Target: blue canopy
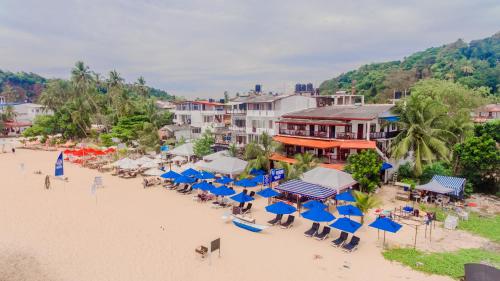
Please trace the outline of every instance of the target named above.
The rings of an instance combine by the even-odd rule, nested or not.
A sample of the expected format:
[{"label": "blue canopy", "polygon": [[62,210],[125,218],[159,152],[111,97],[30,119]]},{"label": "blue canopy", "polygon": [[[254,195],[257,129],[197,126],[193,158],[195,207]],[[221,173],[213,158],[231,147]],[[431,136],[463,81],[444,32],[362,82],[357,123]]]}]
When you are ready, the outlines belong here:
[{"label": "blue canopy", "polygon": [[413,212],[414,208],[410,206],[405,206],[404,208],[403,206],[403,211],[408,212]]},{"label": "blue canopy", "polygon": [[296,194],[310,198],[321,200],[328,198],[336,194],[336,190],[311,183],[306,182],[299,180],[290,180],[276,187],[277,190],[294,194]]},{"label": "blue canopy", "polygon": [[341,193],[336,196],[336,200],[350,202],[357,202],[350,191],[346,191],[346,192]]},{"label": "blue canopy", "polygon": [[337,206],[337,211],[338,209],[339,214],[347,216],[363,216],[363,214],[361,210],[357,207],[352,205],[345,205],[343,206]]},{"label": "blue canopy", "polygon": [[190,177],[194,177],[200,174],[199,173],[199,172],[191,168],[186,169],[185,171],[181,172],[182,175]]},{"label": "blue canopy", "polygon": [[386,217],[382,217],[377,219],[368,226],[379,229],[384,231],[388,231],[394,233],[395,233],[401,229],[402,225],[397,223]]},{"label": "blue canopy", "polygon": [[331,221],[335,219],[334,215],[322,209],[314,208],[302,213],[302,217],[317,222],[327,222]]},{"label": "blue canopy", "polygon": [[215,178],[215,175],[209,172],[202,171],[200,172],[196,175],[194,177],[198,179],[211,179]]},{"label": "blue canopy", "polygon": [[238,194],[231,197],[229,198],[237,202],[242,203],[243,203],[255,200],[254,199],[254,198],[242,192]]},{"label": "blue canopy", "polygon": [[211,189],[210,192],[213,194],[217,196],[227,196],[235,194],[235,191],[224,185],[219,187]]},{"label": "blue canopy", "polygon": [[254,176],[260,175],[264,175],[267,173],[264,170],[252,168],[250,172],[251,175],[256,175]]},{"label": "blue canopy", "polygon": [[292,206],[281,201],[280,201],[265,207],[266,211],[271,213],[278,214],[290,214],[295,212],[296,210],[296,208]]},{"label": "blue canopy", "polygon": [[225,184],[227,184],[233,181],[234,180],[228,177],[222,176],[224,177],[218,178],[220,179],[215,180],[216,183]]},{"label": "blue canopy", "polygon": [[380,171],[384,171],[388,169],[393,168],[393,167],[390,163],[384,162],[383,162],[382,166],[380,170]]},{"label": "blue canopy", "polygon": [[313,200],[309,200],[311,201],[308,201],[302,205],[304,208],[311,209],[315,208],[322,209],[326,209],[328,206],[323,203],[319,201]]},{"label": "blue canopy", "polygon": [[400,119],[399,116],[389,116],[385,117],[380,117],[380,118],[385,120],[389,122],[396,122]]},{"label": "blue canopy", "polygon": [[251,180],[257,182],[259,184],[263,184],[264,182],[264,175],[258,175],[256,176]]},{"label": "blue canopy", "polygon": [[209,191],[215,187],[211,184],[205,181],[202,181],[202,182],[194,184],[193,187],[193,189],[199,189],[205,191]]},{"label": "blue canopy", "polygon": [[170,179],[174,179],[180,176],[181,176],[181,175],[171,170],[161,175],[162,178]]},{"label": "blue canopy", "polygon": [[234,185],[244,187],[253,187],[257,186],[257,182],[254,181],[250,179],[246,178],[235,182],[234,181]]},{"label": "blue canopy", "polygon": [[280,193],[276,191],[271,188],[267,188],[257,192],[257,194],[265,198],[275,197],[276,196],[280,195]]},{"label": "blue canopy", "polygon": [[175,177],[174,183],[191,183],[195,182],[195,179],[190,177],[180,175],[176,179]]},{"label": "blue canopy", "polygon": [[355,233],[362,225],[361,224],[346,217],[343,217],[338,219],[333,223],[330,226],[337,229],[351,233]]}]

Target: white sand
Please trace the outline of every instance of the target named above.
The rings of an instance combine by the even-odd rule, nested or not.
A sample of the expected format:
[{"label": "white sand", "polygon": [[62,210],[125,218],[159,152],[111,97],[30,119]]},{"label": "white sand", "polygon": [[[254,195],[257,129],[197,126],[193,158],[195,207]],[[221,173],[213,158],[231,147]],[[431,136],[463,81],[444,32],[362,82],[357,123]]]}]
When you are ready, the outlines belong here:
[{"label": "white sand", "polygon": [[[303,237],[303,233],[312,223],[300,218],[292,229],[271,228],[260,234],[248,232],[223,221],[220,216],[228,210],[215,210],[204,204],[193,202],[190,196],[185,196],[160,188],[143,189],[139,178],[127,180],[65,163],[65,171],[70,183],[52,180],[52,190],[44,189],[44,175],[52,173],[58,152],[39,152],[19,150],[14,154],[0,154],[0,174],[2,181],[0,185],[0,280],[95,280],[135,280],[240,280],[420,280],[452,280],[446,277],[426,275],[383,259],[376,231],[364,225],[356,234],[361,237],[361,245],[356,252],[346,253],[329,245],[332,236],[326,242]],[[194,252],[195,247],[218,237],[222,239],[222,257],[213,256],[210,264],[208,260],[201,260]],[[273,217],[263,209],[268,199],[258,198],[254,203],[254,215],[259,223],[263,223]],[[98,190],[97,200],[89,193],[93,177],[103,175],[105,188]],[[412,241],[411,230],[407,229],[398,234],[387,234],[388,241]],[[42,170],[43,175],[34,175],[33,170]],[[26,168],[23,173],[19,167],[22,162]],[[333,229],[333,236],[337,237],[340,233]]]}]

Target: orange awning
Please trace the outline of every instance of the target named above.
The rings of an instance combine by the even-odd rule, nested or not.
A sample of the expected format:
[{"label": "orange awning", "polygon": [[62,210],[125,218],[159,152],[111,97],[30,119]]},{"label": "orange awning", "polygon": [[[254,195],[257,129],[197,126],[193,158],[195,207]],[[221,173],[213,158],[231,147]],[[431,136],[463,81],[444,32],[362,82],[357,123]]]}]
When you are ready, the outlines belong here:
[{"label": "orange awning", "polygon": [[274,139],[275,141],[286,144],[307,147],[325,149],[330,148],[337,147],[339,146],[339,142],[335,140],[336,141],[321,140],[302,138],[291,137],[279,136],[275,136]]},{"label": "orange awning", "polygon": [[331,164],[323,163],[319,165],[326,168],[327,168],[339,170],[344,170],[345,164]]},{"label": "orange awning", "polygon": [[376,144],[375,141],[361,140],[344,140],[346,141],[341,141],[340,148],[345,149],[374,149],[376,148]]}]

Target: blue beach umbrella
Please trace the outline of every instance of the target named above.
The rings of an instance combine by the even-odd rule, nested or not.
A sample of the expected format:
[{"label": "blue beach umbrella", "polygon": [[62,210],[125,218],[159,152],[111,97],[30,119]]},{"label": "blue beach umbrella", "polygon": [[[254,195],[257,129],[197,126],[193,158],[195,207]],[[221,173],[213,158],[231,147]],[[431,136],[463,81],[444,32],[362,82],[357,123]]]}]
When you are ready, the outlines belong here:
[{"label": "blue beach umbrella", "polygon": [[200,179],[206,180],[207,179],[211,179],[215,178],[215,175],[209,172],[203,171],[199,172],[198,174],[194,175],[195,178]]},{"label": "blue beach umbrella", "polygon": [[259,184],[263,184],[264,182],[264,175],[258,175],[256,176],[251,180],[257,182]]},{"label": "blue beach umbrella", "polygon": [[311,200],[309,201],[308,201],[302,205],[304,208],[311,209],[322,209],[322,210],[327,208],[328,206],[321,202],[316,200]]},{"label": "blue beach umbrella", "polygon": [[181,175],[171,170],[161,175],[162,178],[170,179],[174,179],[180,176],[181,176]]},{"label": "blue beach umbrella", "polygon": [[393,167],[390,163],[384,162],[383,163],[381,167],[380,171],[385,171],[385,170],[393,168]]},{"label": "blue beach umbrella", "polygon": [[217,196],[227,196],[235,194],[235,191],[224,185],[219,187],[211,189],[210,192],[213,194]]},{"label": "blue beach umbrella", "polygon": [[228,177],[223,177],[221,178],[220,178],[214,181],[217,183],[222,184],[227,184],[233,181],[234,180]]},{"label": "blue beach umbrella", "polygon": [[388,231],[392,233],[396,233],[397,232],[401,229],[402,225],[395,222],[389,218],[385,217],[380,217],[382,218],[378,218],[368,226],[375,228],[379,230],[383,230],[384,232],[384,238],[383,243],[385,246],[385,235],[386,231]]},{"label": "blue beach umbrella", "polygon": [[194,177],[200,174],[199,173],[199,172],[191,168],[189,168],[184,171],[180,173],[184,176],[193,177]]},{"label": "blue beach umbrella", "polygon": [[195,182],[195,179],[190,177],[184,176],[180,175],[182,176],[180,176],[176,178],[175,177],[174,183],[178,184],[181,183],[191,183]]},{"label": "blue beach umbrella", "polygon": [[410,206],[405,206],[404,208],[403,206],[403,211],[410,213],[408,212],[413,212],[414,208]]},{"label": "blue beach umbrella", "polygon": [[302,217],[311,220],[315,222],[329,222],[335,219],[334,215],[322,209],[316,208],[314,208],[302,213]]},{"label": "blue beach umbrella", "polygon": [[349,216],[363,216],[363,214],[361,210],[357,207],[352,205],[346,205],[342,206],[338,206],[337,209],[340,215]]},{"label": "blue beach umbrella", "polygon": [[275,214],[290,214],[295,212],[296,210],[296,208],[290,205],[280,201],[265,207],[266,211]]},{"label": "blue beach umbrella", "polygon": [[229,198],[237,202],[242,203],[243,203],[255,200],[254,199],[254,198],[242,192],[238,194],[231,197]]},{"label": "blue beach umbrella", "polygon": [[346,217],[345,217],[337,219],[334,223],[333,222],[330,226],[339,230],[351,233],[355,233],[362,225],[361,224]]},{"label": "blue beach umbrella", "polygon": [[251,175],[256,175],[254,176],[260,175],[264,175],[267,173],[264,170],[252,168],[250,172]]},{"label": "blue beach umbrella", "polygon": [[254,181],[250,179],[246,178],[235,182],[234,181],[234,185],[244,187],[253,187],[257,186],[257,182]]},{"label": "blue beach umbrella", "polygon": [[205,181],[202,181],[202,182],[194,184],[193,187],[193,189],[199,189],[203,191],[209,191],[215,187],[211,184]]},{"label": "blue beach umbrella", "polygon": [[346,191],[346,192],[341,193],[336,196],[336,200],[350,202],[357,202],[350,191]]},{"label": "blue beach umbrella", "polygon": [[267,188],[257,192],[257,194],[265,198],[275,197],[276,196],[280,195],[280,193],[276,191],[271,188]]}]

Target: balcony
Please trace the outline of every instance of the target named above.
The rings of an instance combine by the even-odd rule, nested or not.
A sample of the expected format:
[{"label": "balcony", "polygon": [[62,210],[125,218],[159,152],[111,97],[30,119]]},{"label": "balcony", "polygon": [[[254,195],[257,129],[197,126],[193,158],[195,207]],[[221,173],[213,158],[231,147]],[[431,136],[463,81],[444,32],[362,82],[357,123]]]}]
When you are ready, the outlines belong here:
[{"label": "balcony", "polygon": [[374,139],[372,140],[379,139],[388,139],[396,137],[400,132],[401,131],[394,131],[392,132],[380,132],[370,133],[370,139]]},{"label": "balcony", "polygon": [[279,134],[284,135],[297,136],[312,137],[319,138],[323,138],[327,139],[329,138],[327,132],[323,132],[317,131],[311,132],[307,130],[296,130],[280,129]]}]

